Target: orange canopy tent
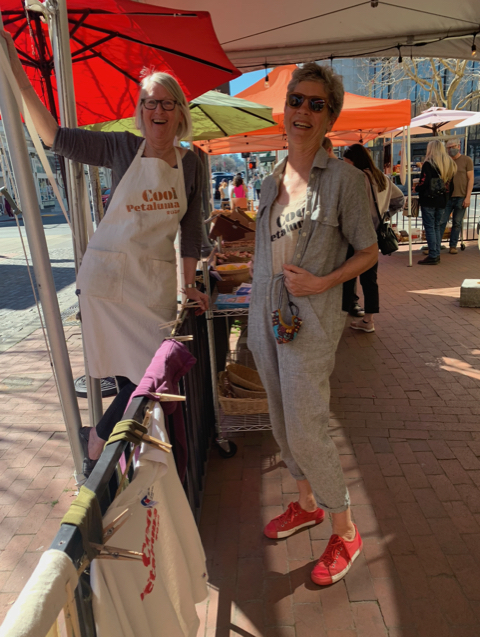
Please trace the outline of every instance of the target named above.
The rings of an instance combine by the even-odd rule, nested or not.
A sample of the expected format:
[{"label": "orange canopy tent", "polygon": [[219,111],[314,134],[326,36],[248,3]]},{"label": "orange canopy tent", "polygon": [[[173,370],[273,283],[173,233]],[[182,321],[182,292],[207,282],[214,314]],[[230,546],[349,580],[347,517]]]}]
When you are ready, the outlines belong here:
[{"label": "orange canopy tent", "polygon": [[[267,89],[263,79],[235,96],[271,107],[273,111],[273,119],[279,123],[275,126],[249,133],[206,141],[195,142],[196,145],[206,152],[213,155],[231,153],[276,150],[286,149],[288,144],[283,123],[283,113],[288,84],[296,65],[276,67],[269,75],[269,85]],[[409,100],[391,100],[365,97],[345,92],[344,107],[329,136],[335,146],[341,146],[359,142],[364,143],[384,133],[399,127],[409,125],[411,118],[411,104]]]}]

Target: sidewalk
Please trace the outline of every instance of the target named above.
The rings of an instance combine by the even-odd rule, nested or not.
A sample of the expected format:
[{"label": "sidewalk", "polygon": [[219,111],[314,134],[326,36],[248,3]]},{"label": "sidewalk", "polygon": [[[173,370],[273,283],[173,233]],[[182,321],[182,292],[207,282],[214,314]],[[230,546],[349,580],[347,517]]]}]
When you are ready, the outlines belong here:
[{"label": "sidewalk", "polygon": [[[379,275],[382,312],[376,320],[377,333],[367,334],[345,329],[332,379],[332,434],[339,448],[349,486],[354,514],[366,547],[345,580],[323,590],[310,583],[309,572],[329,539],[329,522],[282,542],[269,541],[262,536],[262,526],[295,496],[295,484],[281,463],[270,433],[254,433],[236,438],[239,449],[234,459],[222,460],[214,450],[209,463],[201,529],[209,563],[211,598],[200,606],[202,626],[198,637],[477,637],[480,633],[480,401],[480,309],[458,308],[460,282],[479,273],[480,257],[476,244],[470,243],[464,253],[442,255],[442,264],[430,268],[417,266],[407,268],[407,252],[381,258]],[[0,620],[4,616],[57,531],[59,522],[74,496],[73,464],[40,330],[0,355]],[[65,328],[75,377],[82,374],[82,352],[78,326]],[[81,401],[82,416],[87,423],[86,400]]]},{"label": "sidewalk", "polygon": [[332,378],[331,432],[339,449],[352,500],[353,516],[363,536],[365,549],[344,581],[322,589],[310,583],[309,572],[325,547],[332,529],[328,522],[279,542],[262,538],[261,527],[295,498],[295,483],[280,461],[270,434],[249,434],[236,440],[240,450],[232,460],[210,459],[201,530],[208,557],[211,589],[210,601],[202,605],[202,637],[427,637],[477,637],[480,633],[480,390],[480,310],[459,308],[457,299],[461,282],[479,272],[480,258],[476,244],[469,244],[464,254],[442,256],[442,264],[429,268],[416,265],[407,269],[407,252],[382,258],[379,270],[381,307],[374,334],[357,333],[346,327]]}]

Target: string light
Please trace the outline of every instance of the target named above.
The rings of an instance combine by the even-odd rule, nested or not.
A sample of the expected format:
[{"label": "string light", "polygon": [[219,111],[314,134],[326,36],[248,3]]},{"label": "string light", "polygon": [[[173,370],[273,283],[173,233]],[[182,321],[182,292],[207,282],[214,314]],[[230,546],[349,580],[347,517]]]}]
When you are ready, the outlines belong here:
[{"label": "string light", "polygon": [[269,81],[268,66],[265,62],[265,82],[264,84],[265,88],[269,88],[270,84]]},{"label": "string light", "polygon": [[474,34],[473,36],[473,40],[471,49],[471,53],[473,57],[476,56],[476,51],[477,51],[476,47],[475,40],[477,34]]},{"label": "string light", "polygon": [[398,62],[399,64],[403,62],[403,60],[401,52],[401,47],[399,46],[397,46],[399,53]]},{"label": "string light", "polygon": [[378,7],[379,1],[377,0],[371,0],[371,7],[374,8]]}]

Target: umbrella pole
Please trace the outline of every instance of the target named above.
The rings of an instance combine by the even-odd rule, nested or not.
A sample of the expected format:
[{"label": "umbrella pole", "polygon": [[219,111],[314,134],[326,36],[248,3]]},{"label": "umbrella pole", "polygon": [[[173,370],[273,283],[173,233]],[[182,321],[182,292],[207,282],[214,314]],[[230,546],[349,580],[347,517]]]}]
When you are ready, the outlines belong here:
[{"label": "umbrella pole", "polygon": [[[77,399],[75,394],[73,378],[49,256],[48,249],[39,208],[24,131],[16,101],[4,72],[0,68],[0,105],[6,138],[10,149],[14,175],[17,183],[25,228],[30,249],[34,272],[44,316],[59,392],[59,396],[74,461],[77,480],[83,476],[83,454],[78,434],[82,424]],[[2,39],[1,45],[8,59],[6,44]],[[0,11],[0,28],[4,27]]]},{"label": "umbrella pole", "polygon": [[[66,0],[58,0],[55,10],[49,11],[49,26],[52,45],[59,100],[61,125],[65,127],[76,128],[77,124],[72,65],[69,37],[69,29]],[[85,212],[88,203],[85,199],[85,178],[83,165],[67,159],[67,191],[68,189],[72,224],[76,239],[74,243],[75,266],[77,273],[88,244],[87,226]],[[85,353],[85,343],[84,348],[85,371],[90,424],[95,427],[103,413],[100,379],[93,379],[88,372],[88,365]],[[81,302],[79,298],[80,310],[81,312]]]},{"label": "umbrella pole", "polygon": [[407,126],[407,186],[408,208],[408,224],[409,246],[409,266],[407,267],[412,267],[412,249],[413,251],[411,232],[411,208],[412,196],[411,189],[412,185],[411,176],[411,147],[410,126]]}]

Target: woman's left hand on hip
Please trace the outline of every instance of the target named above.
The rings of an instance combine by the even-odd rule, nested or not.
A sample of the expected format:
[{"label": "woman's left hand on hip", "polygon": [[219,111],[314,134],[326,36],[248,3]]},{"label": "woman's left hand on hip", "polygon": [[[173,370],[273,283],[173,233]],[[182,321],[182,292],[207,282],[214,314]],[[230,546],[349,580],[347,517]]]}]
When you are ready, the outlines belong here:
[{"label": "woman's left hand on hip", "polygon": [[324,291],[321,286],[321,278],[317,277],[306,270],[297,266],[290,264],[284,264],[283,269],[283,274],[285,278],[285,284],[289,293],[296,297],[307,296],[320,293]]},{"label": "woman's left hand on hip", "polygon": [[202,315],[209,307],[209,297],[196,288],[190,288],[183,290],[187,298],[191,301],[198,303],[199,307],[195,311],[195,315]]}]

